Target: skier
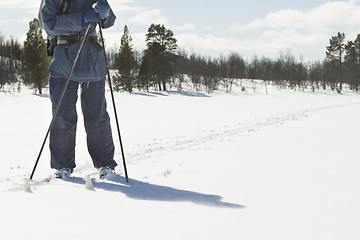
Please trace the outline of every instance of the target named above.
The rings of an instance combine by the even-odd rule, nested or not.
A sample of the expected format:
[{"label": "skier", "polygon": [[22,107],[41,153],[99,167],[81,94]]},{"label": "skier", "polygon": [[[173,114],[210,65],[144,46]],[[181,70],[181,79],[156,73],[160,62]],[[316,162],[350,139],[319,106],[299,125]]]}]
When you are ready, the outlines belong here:
[{"label": "skier", "polygon": [[50,52],[54,53],[49,67],[50,79],[49,88],[53,115],[63,89],[66,84],[71,68],[84,36],[85,31],[90,23],[89,34],[83,46],[68,85],[62,102],[59,108],[58,114],[53,124],[50,135],[51,168],[56,169],[55,176],[59,178],[69,177],[75,167],[75,143],[77,119],[76,104],[78,96],[78,88],[81,87],[81,104],[87,138],[88,150],[93,162],[94,167],[98,169],[100,178],[105,178],[107,174],[112,173],[117,164],[114,160],[114,147],[109,116],[106,109],[105,90],[105,78],[107,73],[106,60],[97,38],[96,25],[100,22],[102,28],[108,28],[114,25],[116,17],[106,0],[99,0],[95,4],[93,0],[44,0],[41,10],[43,25],[47,34],[55,38],[55,44],[50,44]]}]

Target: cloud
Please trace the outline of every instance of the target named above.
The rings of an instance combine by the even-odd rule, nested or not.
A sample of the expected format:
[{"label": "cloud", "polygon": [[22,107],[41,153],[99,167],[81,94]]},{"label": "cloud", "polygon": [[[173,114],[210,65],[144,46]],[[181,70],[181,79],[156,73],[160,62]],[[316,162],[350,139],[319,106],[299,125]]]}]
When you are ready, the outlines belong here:
[{"label": "cloud", "polygon": [[[252,38],[238,38],[222,36],[220,37],[212,35],[201,35],[194,33],[185,33],[177,35],[178,45],[181,49],[185,49],[188,51],[217,57],[221,54],[227,55],[232,52],[236,52],[247,58],[256,55],[272,57],[276,57],[283,50],[291,49],[292,51],[297,57],[304,54],[307,59],[318,59],[318,55],[324,55],[325,53],[324,47],[326,43],[324,43],[323,39],[327,39],[327,36],[323,34],[318,34],[314,33],[310,35],[306,35],[300,34],[291,30],[286,30],[281,32],[275,31],[269,31],[263,32],[262,37],[254,39]],[[306,46],[307,51],[304,52],[302,47]]]},{"label": "cloud", "polygon": [[134,5],[134,1],[132,0],[108,0],[108,1],[110,5],[113,10],[113,11],[120,12],[134,12],[144,10],[144,8],[142,7],[136,6],[132,6],[133,3]]},{"label": "cloud", "polygon": [[308,34],[308,33],[305,34],[301,33],[294,29],[284,29],[286,30],[277,31],[269,30],[262,33],[262,37],[259,39],[268,39],[275,40],[283,46],[287,47],[291,47],[291,45],[295,45],[299,44],[303,45],[307,45],[322,44],[324,40],[328,38],[327,34],[321,33],[312,33]]},{"label": "cloud", "polygon": [[278,29],[288,27],[296,28],[299,27],[305,27],[304,24],[307,20],[304,13],[300,11],[292,9],[287,9],[285,10],[281,10],[277,12],[268,14],[264,19],[258,19],[249,23],[245,25],[234,25],[230,27],[230,30],[235,31],[244,31],[257,30],[267,28]]},{"label": "cloud", "polygon": [[350,0],[347,2],[328,2],[324,4],[319,6],[319,7],[309,11],[306,15],[309,19],[309,21],[318,25],[343,25],[348,24],[352,25],[360,23],[359,15],[360,13],[360,6],[358,5],[356,0]]},{"label": "cloud", "polygon": [[26,9],[30,9],[34,10],[35,9],[39,9],[41,1],[42,0],[37,1],[21,0],[16,0],[6,1],[2,0],[4,1],[0,1],[0,7],[3,8],[9,8]]},{"label": "cloud", "polygon": [[129,24],[140,25],[150,25],[154,23],[155,24],[164,24],[164,25],[168,24],[168,20],[163,16],[162,15],[161,11],[157,9],[153,9],[149,10],[141,11],[135,14],[136,15],[127,20]]},{"label": "cloud", "polygon": [[[258,50],[265,53],[271,51],[273,52],[289,48],[290,49],[306,49],[303,51],[308,51],[307,54],[311,54],[310,49],[319,49],[315,51],[323,51],[328,42],[330,37],[340,32],[344,32],[347,37],[351,37],[356,36],[359,30],[360,18],[360,7],[355,0],[350,0],[346,2],[335,1],[331,2],[327,2],[317,7],[304,11],[293,9],[284,9],[270,13],[265,18],[260,18],[246,24],[233,24],[229,29],[234,33],[240,34],[246,38],[250,35],[253,40],[248,43],[248,49]],[[238,41],[236,45],[244,44],[246,41]],[[241,50],[241,47],[236,48]]]},{"label": "cloud", "polygon": [[193,33],[191,34],[187,33],[176,35],[178,42],[179,47],[187,49],[190,49],[195,52],[206,52],[209,50],[214,50],[218,51],[220,49],[225,50],[240,51],[246,48],[244,45],[245,41],[240,40],[228,37],[216,37],[212,35],[206,35],[204,36]]},{"label": "cloud", "polygon": [[[142,50],[146,47],[145,37],[147,28],[152,24],[163,24],[168,28],[174,31],[179,47],[208,55],[217,56],[221,53],[225,54],[234,51],[243,55],[277,55],[280,50],[291,49],[296,54],[304,54],[306,58],[314,52],[319,56],[325,55],[325,47],[328,43],[330,38],[340,32],[344,32],[349,40],[353,40],[359,32],[360,18],[360,7],[357,0],[339,1],[330,1],[311,9],[303,10],[289,8],[272,12],[263,17],[247,23],[229,25],[220,21],[218,26],[210,23],[204,26],[198,25],[185,19],[177,25],[172,24],[176,21],[170,15],[167,19],[165,10],[147,7],[135,0],[108,0],[118,18],[117,23],[129,25],[135,49]],[[6,24],[10,21],[17,26],[26,26],[32,16],[36,17],[41,0],[12,0],[10,1],[0,1],[0,6],[3,10],[10,9],[25,13],[26,24],[19,22],[24,20],[19,17],[8,16],[2,20],[0,24]],[[119,46],[123,28],[113,28],[106,32],[107,44],[111,49],[115,45]],[[13,32],[6,28],[2,31]]]},{"label": "cloud", "polygon": [[[104,32],[105,43],[107,48],[113,48],[117,51],[120,46],[121,42],[121,38],[123,34],[124,33],[112,33]],[[146,40],[145,42],[146,37],[146,33],[144,32],[138,32],[134,34],[130,34],[132,38],[132,41],[134,49],[135,50],[141,51],[145,49],[146,47]]]},{"label": "cloud", "polygon": [[191,23],[185,23],[185,24],[178,26],[171,27],[170,25],[170,27],[174,29],[174,31],[190,31],[195,30],[195,25]]},{"label": "cloud", "polygon": [[305,30],[309,32],[329,31],[329,28],[346,25],[354,26],[360,24],[360,6],[356,4],[356,0],[350,0],[347,2],[327,2],[313,9],[302,11],[294,9],[286,9],[271,13],[270,13],[264,18],[255,20],[245,25],[237,24],[230,26],[230,30],[235,31],[251,31],[267,29],[290,29]]}]

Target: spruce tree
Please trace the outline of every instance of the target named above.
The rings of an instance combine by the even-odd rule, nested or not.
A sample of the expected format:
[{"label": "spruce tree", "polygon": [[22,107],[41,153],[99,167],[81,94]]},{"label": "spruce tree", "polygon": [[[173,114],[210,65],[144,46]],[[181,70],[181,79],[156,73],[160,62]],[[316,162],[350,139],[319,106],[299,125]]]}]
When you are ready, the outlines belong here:
[{"label": "spruce tree", "polygon": [[135,77],[134,76],[134,71],[136,67],[136,60],[134,56],[133,46],[132,42],[132,38],[129,33],[128,27],[125,24],[123,35],[121,39],[121,45],[119,51],[116,55],[114,62],[114,68],[117,69],[119,74],[115,74],[114,80],[115,90],[119,90],[122,88],[127,91],[131,93],[132,91]]},{"label": "spruce tree", "polygon": [[21,60],[20,73],[23,80],[25,84],[29,86],[38,90],[40,95],[42,93],[42,89],[46,87],[48,83],[48,74],[47,70],[49,63],[50,59],[47,55],[46,43],[42,35],[42,30],[37,19],[35,19],[29,23],[29,30],[27,34],[27,37],[24,43],[24,48],[23,53],[21,56]]}]

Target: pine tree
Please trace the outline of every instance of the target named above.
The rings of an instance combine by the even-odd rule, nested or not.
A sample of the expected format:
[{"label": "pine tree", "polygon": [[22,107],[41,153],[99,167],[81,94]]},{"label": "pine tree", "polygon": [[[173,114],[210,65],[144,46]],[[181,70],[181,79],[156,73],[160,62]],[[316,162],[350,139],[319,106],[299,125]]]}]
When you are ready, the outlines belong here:
[{"label": "pine tree", "polygon": [[115,89],[118,90],[122,87],[127,91],[131,93],[132,91],[135,78],[134,75],[134,71],[137,65],[133,49],[132,38],[129,33],[128,27],[125,24],[123,35],[121,39],[121,45],[119,51],[116,55],[114,62],[114,68],[118,70],[119,74],[114,77],[114,81]]},{"label": "pine tree", "polygon": [[355,76],[355,86],[357,91],[360,85],[360,34],[358,34],[357,37],[354,42],[355,56],[355,70],[354,68]]},{"label": "pine tree", "polygon": [[[160,91],[162,90],[166,91],[166,84],[168,79],[175,75],[175,63],[177,59],[175,52],[177,48],[176,39],[172,36],[174,35],[172,31],[165,28],[164,25],[159,25],[152,24],[149,28],[146,36],[147,48],[144,53],[144,57],[147,61],[143,61],[140,72],[147,76],[152,76]],[[148,64],[148,66],[143,66],[143,64]],[[143,70],[146,69],[146,72]]]},{"label": "pine tree", "polygon": [[345,48],[346,54],[344,60],[344,65],[346,83],[347,82],[349,83],[351,88],[357,88],[356,85],[356,50],[355,52],[354,42],[350,41],[346,44]]},{"label": "pine tree", "polygon": [[[336,35],[338,36],[333,36],[330,40],[330,44],[327,48],[326,56],[329,61],[331,65],[335,66],[334,72],[333,73],[335,77],[340,84],[337,90],[340,94],[342,90],[343,76],[343,61],[345,49],[345,34],[340,32]],[[332,82],[333,85],[336,82]]]},{"label": "pine tree", "polygon": [[46,43],[42,36],[42,30],[37,19],[35,19],[29,23],[29,30],[27,34],[27,37],[24,43],[24,50],[21,56],[21,60],[20,73],[23,80],[25,84],[30,86],[38,90],[40,94],[42,94],[42,90],[48,83],[48,74],[47,70],[50,60],[47,56]]},{"label": "pine tree", "polygon": [[349,41],[345,46],[346,56],[345,54],[344,61],[344,75],[347,83],[349,83],[351,88],[354,90],[358,91],[360,83],[360,34],[359,34],[356,39],[355,41]]}]

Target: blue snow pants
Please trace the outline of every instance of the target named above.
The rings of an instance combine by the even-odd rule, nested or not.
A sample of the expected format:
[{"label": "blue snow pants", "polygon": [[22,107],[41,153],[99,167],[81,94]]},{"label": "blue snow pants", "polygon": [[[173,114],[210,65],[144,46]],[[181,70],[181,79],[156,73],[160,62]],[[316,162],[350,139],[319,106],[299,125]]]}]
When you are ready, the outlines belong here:
[{"label": "blue snow pants", "polygon": [[[56,169],[67,168],[72,169],[76,167],[75,162],[75,145],[77,122],[77,117],[76,104],[78,96],[78,89],[81,85],[81,104],[87,138],[87,144],[88,150],[93,162],[94,167],[99,168],[105,166],[114,167],[118,164],[114,160],[114,146],[111,129],[109,116],[106,109],[105,90],[105,80],[93,82],[79,82],[69,81],[65,94],[56,117],[53,124],[50,134],[51,167]],[[63,89],[67,81],[60,76],[50,75],[50,96],[52,104],[52,112],[54,114]]]}]

